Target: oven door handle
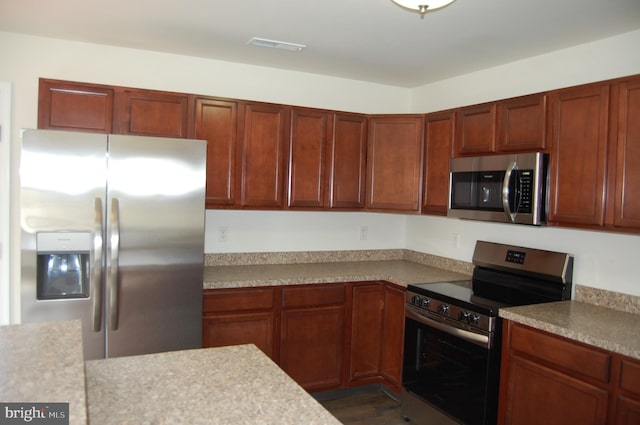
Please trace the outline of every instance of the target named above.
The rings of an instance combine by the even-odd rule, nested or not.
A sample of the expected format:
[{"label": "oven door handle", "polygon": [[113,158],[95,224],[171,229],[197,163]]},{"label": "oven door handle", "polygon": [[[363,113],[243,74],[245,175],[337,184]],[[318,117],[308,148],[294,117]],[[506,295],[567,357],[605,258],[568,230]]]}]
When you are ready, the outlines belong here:
[{"label": "oven door handle", "polygon": [[424,316],[415,312],[411,306],[407,306],[406,313],[406,317],[414,320],[420,323],[431,327],[479,346],[486,348],[491,348],[491,341],[488,335],[479,334],[455,327]]}]

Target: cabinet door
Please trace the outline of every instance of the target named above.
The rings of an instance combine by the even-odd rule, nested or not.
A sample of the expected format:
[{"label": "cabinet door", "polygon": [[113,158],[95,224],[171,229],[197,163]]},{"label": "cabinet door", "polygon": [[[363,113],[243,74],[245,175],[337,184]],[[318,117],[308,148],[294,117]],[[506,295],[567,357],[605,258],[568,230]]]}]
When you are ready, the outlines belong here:
[{"label": "cabinet door", "polygon": [[400,211],[405,212],[409,211],[418,212],[421,205],[421,189],[423,146],[423,134],[424,120],[423,116],[408,116],[371,117],[370,122],[367,173],[367,208],[375,210]]},{"label": "cabinet door", "polygon": [[255,313],[223,314],[217,314],[203,318],[203,347],[215,347],[245,344],[254,344],[268,356],[275,361],[274,342],[274,332],[275,326],[273,313],[269,312],[257,312]]},{"label": "cabinet door", "polygon": [[287,207],[303,207],[320,208],[324,206],[325,188],[325,162],[328,137],[329,133],[330,117],[326,112],[296,108],[291,112],[291,134],[289,140],[288,195]]},{"label": "cabinet door", "polygon": [[145,90],[124,89],[118,96],[116,111],[117,132],[121,134],[170,137],[177,138],[187,138],[189,109],[189,95],[184,94]]},{"label": "cabinet door", "polygon": [[617,159],[614,214],[614,225],[626,228],[640,228],[640,165],[640,104],[640,79],[620,83],[619,91],[618,122]]},{"label": "cabinet door", "polygon": [[615,425],[631,425],[640,423],[640,362],[634,359],[622,358],[621,362],[619,385],[619,391],[617,397],[617,402],[615,416]]},{"label": "cabinet door", "polygon": [[384,322],[382,339],[381,364],[381,374],[394,388],[398,392],[400,392],[402,381],[402,368],[404,333],[405,311],[405,298],[406,290],[388,285],[386,285],[385,290]]},{"label": "cabinet door", "polygon": [[546,134],[547,96],[544,94],[537,94],[506,100],[498,103],[498,150],[502,152],[514,152],[535,151],[544,150],[546,147]]},{"label": "cabinet door", "polygon": [[379,283],[352,285],[352,292],[351,339],[350,355],[349,382],[355,382],[362,379],[379,377],[380,373],[381,362],[382,332],[384,320],[385,287]]},{"label": "cabinet door", "polygon": [[314,391],[338,388],[341,384],[342,368],[342,358],[344,315],[344,305],[336,305],[285,310],[282,311],[281,334],[280,365],[295,381],[308,391]]},{"label": "cabinet door", "polygon": [[619,396],[617,403],[617,408],[615,420],[615,425],[635,425],[640,424],[640,400],[637,400],[623,396]]},{"label": "cabinet door", "polygon": [[608,394],[606,390],[560,373],[536,363],[512,355],[508,372],[506,408],[503,424],[508,425],[537,425],[541,424],[556,425],[576,424],[589,425],[605,424],[607,418]]},{"label": "cabinet door", "polygon": [[589,226],[602,226],[604,217],[605,175],[607,155],[607,132],[609,101],[609,85],[589,85],[560,91],[553,94],[551,99],[552,117],[552,143],[550,159],[550,208],[548,221],[557,224]]},{"label": "cabinet door", "polygon": [[205,197],[206,206],[210,208],[218,206],[231,206],[235,204],[236,196],[236,185],[237,129],[239,102],[235,101],[220,100],[203,98],[197,98],[195,108],[195,138],[207,140],[206,192]]},{"label": "cabinet door", "polygon": [[449,163],[452,155],[455,124],[455,113],[451,112],[430,114],[425,117],[425,155],[423,209],[423,213],[442,215],[447,215],[449,188]]},{"label": "cabinet door", "polygon": [[309,391],[325,390],[338,388],[342,384],[344,327],[345,285],[341,283],[333,284],[288,286],[282,289],[282,312],[280,346],[280,365],[293,379]]},{"label": "cabinet door", "polygon": [[96,85],[44,79],[39,79],[38,129],[74,130],[92,132],[111,133],[113,126],[113,116],[115,91],[111,87]]},{"label": "cabinet door", "polygon": [[285,165],[285,138],[288,120],[286,107],[277,105],[250,103],[245,106],[244,133],[242,148],[242,169],[241,206],[248,207],[281,208],[282,204],[283,188]]},{"label": "cabinet door", "polygon": [[348,114],[339,114],[334,114],[333,135],[329,152],[330,157],[328,161],[330,169],[329,182],[329,207],[334,208],[360,209],[365,206],[366,161],[367,137],[367,119],[364,115]]},{"label": "cabinet door", "polygon": [[458,113],[457,126],[455,142],[455,152],[456,156],[472,155],[492,153],[496,152],[496,103],[477,105],[461,109]]}]

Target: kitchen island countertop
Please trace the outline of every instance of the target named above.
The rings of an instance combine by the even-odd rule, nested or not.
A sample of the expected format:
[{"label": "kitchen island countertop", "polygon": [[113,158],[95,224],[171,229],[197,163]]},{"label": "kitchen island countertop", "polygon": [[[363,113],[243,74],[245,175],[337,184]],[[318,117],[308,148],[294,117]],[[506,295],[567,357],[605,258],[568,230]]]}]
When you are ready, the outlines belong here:
[{"label": "kitchen island countertop", "polygon": [[558,335],[640,360],[640,324],[638,315],[579,301],[562,301],[556,302],[514,307],[501,309],[499,313],[500,317]]},{"label": "kitchen island countertop", "polygon": [[85,384],[81,329],[81,321],[61,321],[18,325],[0,326],[0,401],[4,403],[10,402],[31,403],[51,403],[56,402],[69,403],[69,425],[87,424]]},{"label": "kitchen island countertop", "polygon": [[298,385],[254,345],[240,345],[217,348],[199,349],[90,361],[86,361],[87,387],[90,423],[94,425],[155,424],[272,425],[340,425],[339,421]]},{"label": "kitchen island countertop", "polygon": [[241,265],[225,266],[206,266],[204,272],[204,289],[211,289],[268,286],[360,281],[370,281],[383,280],[405,287],[409,284],[416,283],[471,280],[470,275],[451,271],[406,260],[387,260],[383,261],[362,261],[284,264]]}]

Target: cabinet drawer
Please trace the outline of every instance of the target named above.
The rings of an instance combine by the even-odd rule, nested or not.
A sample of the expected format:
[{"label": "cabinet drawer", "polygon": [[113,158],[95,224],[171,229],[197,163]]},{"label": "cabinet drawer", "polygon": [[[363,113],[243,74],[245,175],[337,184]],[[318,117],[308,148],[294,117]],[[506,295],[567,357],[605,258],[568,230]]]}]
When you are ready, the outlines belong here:
[{"label": "cabinet drawer", "polygon": [[623,360],[622,364],[620,386],[623,389],[634,393],[640,396],[640,363],[634,362],[627,360]]},{"label": "cabinet drawer", "polygon": [[230,311],[236,312],[240,311],[261,310],[269,310],[274,308],[274,288],[244,288],[224,290],[211,290],[205,291],[203,299],[203,314]]},{"label": "cabinet drawer", "polygon": [[518,325],[513,325],[511,333],[511,348],[574,373],[604,382],[609,382],[610,362],[610,355],[590,348],[573,341],[558,337]]},{"label": "cabinet drawer", "polygon": [[319,285],[308,285],[283,288],[283,308],[314,306],[336,304],[340,304],[344,303],[345,297],[344,284],[321,284]]}]

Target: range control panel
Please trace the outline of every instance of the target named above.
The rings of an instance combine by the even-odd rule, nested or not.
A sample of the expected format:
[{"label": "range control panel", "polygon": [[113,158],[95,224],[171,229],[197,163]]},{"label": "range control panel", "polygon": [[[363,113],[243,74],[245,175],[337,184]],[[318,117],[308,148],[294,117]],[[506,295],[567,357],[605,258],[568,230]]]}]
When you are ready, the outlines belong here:
[{"label": "range control panel", "polygon": [[462,308],[456,305],[441,301],[425,295],[407,291],[406,298],[407,308],[411,308],[416,313],[437,320],[450,323],[451,324],[455,323],[459,328],[471,330],[478,330],[486,332],[493,332],[495,329],[495,324],[496,318],[481,314],[469,309]]},{"label": "range control panel", "polygon": [[519,264],[524,264],[526,253],[522,251],[508,250],[506,256],[505,261],[507,262]]}]

